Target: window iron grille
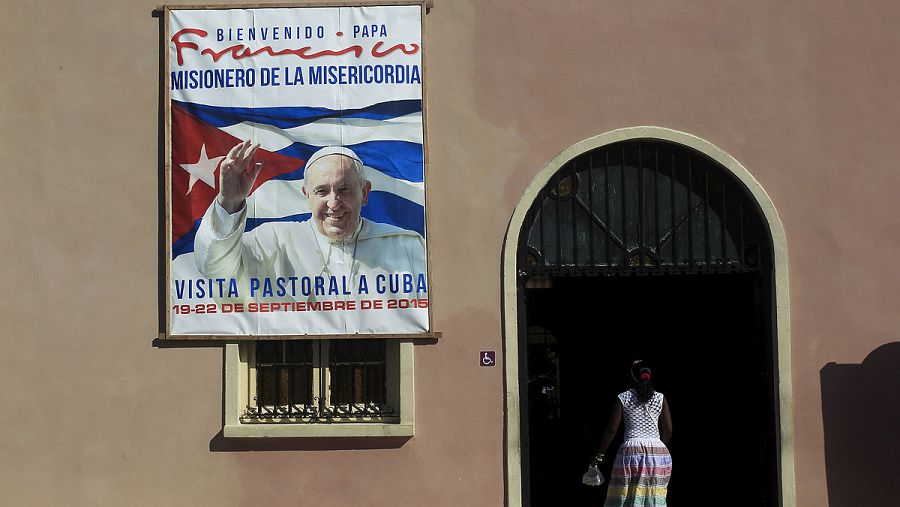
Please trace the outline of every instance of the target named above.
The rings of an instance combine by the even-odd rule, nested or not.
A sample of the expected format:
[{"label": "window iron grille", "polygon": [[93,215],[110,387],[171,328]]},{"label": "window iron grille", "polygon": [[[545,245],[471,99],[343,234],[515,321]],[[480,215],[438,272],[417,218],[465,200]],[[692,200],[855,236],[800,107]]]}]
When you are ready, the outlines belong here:
[{"label": "window iron grille", "polygon": [[355,421],[368,418],[390,418],[399,416],[389,401],[387,392],[388,374],[385,340],[364,339],[360,340],[305,340],[259,341],[255,343],[255,363],[250,371],[255,378],[255,391],[242,418],[246,422],[279,421],[326,422]]},{"label": "window iron grille", "polygon": [[387,404],[385,343],[381,340],[337,340],[330,342],[327,373],[330,375],[329,390],[331,402],[324,407],[324,414],[329,417],[360,417],[385,415]]},{"label": "window iron grille", "polygon": [[706,156],[684,147],[664,142],[625,141],[590,151],[574,159],[558,171],[543,188],[528,213],[518,262],[519,274],[537,288],[542,278],[563,275],[658,274],[709,272],[751,272],[763,270],[770,264],[769,247],[755,202],[736,178]]}]

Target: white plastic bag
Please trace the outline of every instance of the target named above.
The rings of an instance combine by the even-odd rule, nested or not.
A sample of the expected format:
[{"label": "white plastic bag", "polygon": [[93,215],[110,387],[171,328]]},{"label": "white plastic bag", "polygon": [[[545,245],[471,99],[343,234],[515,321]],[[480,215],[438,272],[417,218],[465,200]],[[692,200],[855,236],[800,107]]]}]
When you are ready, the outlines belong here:
[{"label": "white plastic bag", "polygon": [[605,478],[596,465],[590,465],[587,470],[584,474],[582,478],[582,483],[589,486],[600,486],[605,482]]}]

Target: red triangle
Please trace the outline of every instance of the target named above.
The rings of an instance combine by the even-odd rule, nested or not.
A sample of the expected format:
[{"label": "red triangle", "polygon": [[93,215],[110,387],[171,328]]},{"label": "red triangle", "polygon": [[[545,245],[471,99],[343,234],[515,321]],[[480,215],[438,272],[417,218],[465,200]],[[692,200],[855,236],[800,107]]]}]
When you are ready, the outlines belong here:
[{"label": "red triangle", "polygon": [[[193,164],[199,160],[201,149],[205,144],[206,155],[210,158],[225,156],[231,148],[243,141],[227,133],[205,123],[177,105],[172,103],[172,167],[171,171],[172,189],[172,238],[173,242],[191,230],[196,222],[200,219],[216,197],[218,190],[210,187],[203,181],[196,181],[189,194],[188,189],[190,175],[180,164]],[[260,149],[254,155],[254,161],[264,161],[264,166],[254,185],[253,190],[269,179],[287,173],[295,171],[305,165],[303,160]],[[218,167],[215,173],[218,188]]]}]

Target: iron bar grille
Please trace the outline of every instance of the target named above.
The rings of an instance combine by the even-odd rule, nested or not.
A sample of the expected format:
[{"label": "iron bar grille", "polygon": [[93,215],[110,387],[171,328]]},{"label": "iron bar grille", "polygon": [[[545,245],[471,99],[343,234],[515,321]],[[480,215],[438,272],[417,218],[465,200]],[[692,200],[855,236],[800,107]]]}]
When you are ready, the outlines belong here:
[{"label": "iron bar grille", "polygon": [[376,416],[384,414],[387,401],[385,343],[379,340],[348,340],[330,342],[327,371],[330,375],[330,403],[324,407],[325,415],[331,417],[338,416],[345,417]]},{"label": "iron bar grille", "polygon": [[684,147],[663,142],[625,141],[597,149],[577,157],[560,169],[543,188],[529,211],[523,228],[525,248],[521,248],[518,263],[520,276],[577,274],[586,275],[694,273],[699,272],[753,272],[767,269],[771,258],[759,212],[745,187],[731,174],[706,156]]},{"label": "iron bar grille", "polygon": [[357,420],[361,418],[381,418],[398,417],[388,399],[388,372],[385,340],[366,339],[362,340],[305,340],[259,341],[255,343],[255,364],[251,364],[250,373],[255,379],[255,394],[248,403],[243,419],[247,422],[278,421],[333,422]]}]

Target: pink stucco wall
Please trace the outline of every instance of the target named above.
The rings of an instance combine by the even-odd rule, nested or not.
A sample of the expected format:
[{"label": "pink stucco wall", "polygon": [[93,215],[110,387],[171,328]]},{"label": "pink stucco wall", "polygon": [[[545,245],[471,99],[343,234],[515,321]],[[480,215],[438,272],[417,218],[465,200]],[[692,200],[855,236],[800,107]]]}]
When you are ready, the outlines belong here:
[{"label": "pink stucco wall", "polygon": [[443,340],[416,348],[416,435],[405,443],[368,449],[360,441],[294,442],[285,450],[225,451],[218,435],[222,424],[222,352],[216,347],[153,347],[157,331],[157,127],[158,19],[151,17],[153,2],[100,0],[93,2],[17,2],[4,7],[0,56],[0,149],[5,165],[0,193],[3,218],[0,314],[3,330],[0,485],[9,504],[105,504],[168,505],[289,503],[339,505],[362,499],[369,505],[500,505],[503,501],[503,368],[478,368],[477,351],[502,348],[500,255],[508,220],[526,185],[553,155],[580,140],[624,126],[655,125],[688,132],[712,142],[740,161],[765,187],[781,216],[790,246],[797,505],[827,506],[820,371],[829,362],[858,363],[880,345],[898,340],[900,268],[892,263],[900,244],[897,200],[900,118],[900,33],[894,26],[900,6],[890,2],[737,2],[485,1],[439,0],[426,19],[429,158],[429,221],[435,325]]}]

